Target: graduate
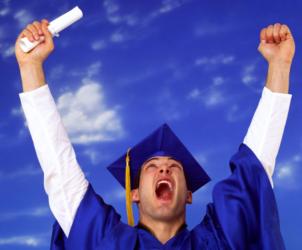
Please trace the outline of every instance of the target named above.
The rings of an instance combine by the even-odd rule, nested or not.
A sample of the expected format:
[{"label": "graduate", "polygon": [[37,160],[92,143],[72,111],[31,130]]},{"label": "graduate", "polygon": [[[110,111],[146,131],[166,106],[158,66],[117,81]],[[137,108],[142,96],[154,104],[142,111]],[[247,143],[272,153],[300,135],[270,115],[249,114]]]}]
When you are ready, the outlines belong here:
[{"label": "graduate", "polygon": [[[49,199],[49,206],[56,220],[52,230],[51,249],[90,250],[122,250],[172,249],[183,250],[212,249],[262,249],[285,249],[281,233],[276,202],[274,197],[272,176],[288,113],[291,97],[288,93],[290,69],[295,50],[295,43],[289,28],[285,25],[277,23],[263,28],[260,33],[260,43],[258,49],[268,63],[268,71],[266,85],[263,89],[262,96],[244,140],[230,160],[230,176],[216,184],[213,190],[212,202],[207,205],[206,214],[196,218],[197,224],[192,230],[188,230],[186,224],[186,205],[193,202],[192,194],[211,179],[167,124],[162,125],[135,145],[130,145],[128,150],[107,168],[125,189],[128,223],[122,222],[117,211],[99,196],[85,177],[76,159],[75,153],[63,125],[43,72],[43,62],[54,49],[53,39],[47,29],[48,20],[32,22],[21,32],[16,42],[15,51],[20,70],[23,92],[19,95],[39,162],[44,173],[44,186]],[[18,44],[22,37],[26,37],[31,41],[43,39],[42,43],[28,53],[23,53]],[[137,203],[139,214],[139,221],[134,223],[131,204]]]}]

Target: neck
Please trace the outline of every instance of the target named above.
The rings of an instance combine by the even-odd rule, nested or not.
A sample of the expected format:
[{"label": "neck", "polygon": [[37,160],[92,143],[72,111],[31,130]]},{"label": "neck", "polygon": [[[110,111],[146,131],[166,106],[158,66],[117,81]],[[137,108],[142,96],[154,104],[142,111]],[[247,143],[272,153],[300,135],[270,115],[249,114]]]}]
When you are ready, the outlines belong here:
[{"label": "neck", "polygon": [[140,227],[146,229],[151,233],[163,244],[164,244],[170,239],[176,235],[182,228],[186,226],[185,222],[185,218],[184,217],[173,221],[168,221],[148,220],[145,218],[140,218],[139,228]]}]

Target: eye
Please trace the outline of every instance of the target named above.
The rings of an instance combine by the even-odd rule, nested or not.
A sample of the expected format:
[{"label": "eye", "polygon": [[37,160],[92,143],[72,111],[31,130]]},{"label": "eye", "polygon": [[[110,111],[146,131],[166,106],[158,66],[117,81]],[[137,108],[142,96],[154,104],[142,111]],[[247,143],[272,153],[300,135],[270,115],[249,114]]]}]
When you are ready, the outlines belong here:
[{"label": "eye", "polygon": [[157,169],[157,166],[154,164],[152,163],[148,165],[144,168],[147,170],[152,170]]},{"label": "eye", "polygon": [[172,164],[171,164],[170,168],[180,170],[182,171],[182,167],[178,164],[174,163]]}]

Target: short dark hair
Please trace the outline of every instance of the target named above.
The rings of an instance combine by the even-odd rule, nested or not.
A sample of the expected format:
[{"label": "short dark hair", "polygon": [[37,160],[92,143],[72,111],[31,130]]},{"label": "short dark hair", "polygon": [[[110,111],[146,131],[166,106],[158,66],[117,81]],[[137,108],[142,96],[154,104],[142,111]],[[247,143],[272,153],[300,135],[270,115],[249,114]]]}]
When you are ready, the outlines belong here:
[{"label": "short dark hair", "polygon": [[141,167],[136,175],[134,179],[133,189],[135,189],[139,188],[140,177],[141,175],[142,167]]}]

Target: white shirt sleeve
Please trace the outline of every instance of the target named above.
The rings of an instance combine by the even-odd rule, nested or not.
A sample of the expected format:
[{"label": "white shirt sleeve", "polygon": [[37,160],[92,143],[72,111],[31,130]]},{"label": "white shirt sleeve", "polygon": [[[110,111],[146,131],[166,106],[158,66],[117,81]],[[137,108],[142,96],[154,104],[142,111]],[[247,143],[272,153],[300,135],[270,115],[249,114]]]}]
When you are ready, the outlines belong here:
[{"label": "white shirt sleeve", "polygon": [[35,90],[19,94],[22,106],[40,165],[44,173],[44,187],[49,199],[49,205],[52,212],[67,237],[68,237],[77,209],[86,192],[88,187],[88,183],[76,159],[75,153],[62,122],[61,118],[57,110],[55,103],[47,84]]},{"label": "white shirt sleeve", "polygon": [[272,186],[273,186],[272,176],[274,171],[276,158],[279,150],[285,126],[290,105],[292,94],[275,93],[265,87],[264,87],[261,98],[247,133],[244,139],[244,143],[253,151],[264,167]]}]

